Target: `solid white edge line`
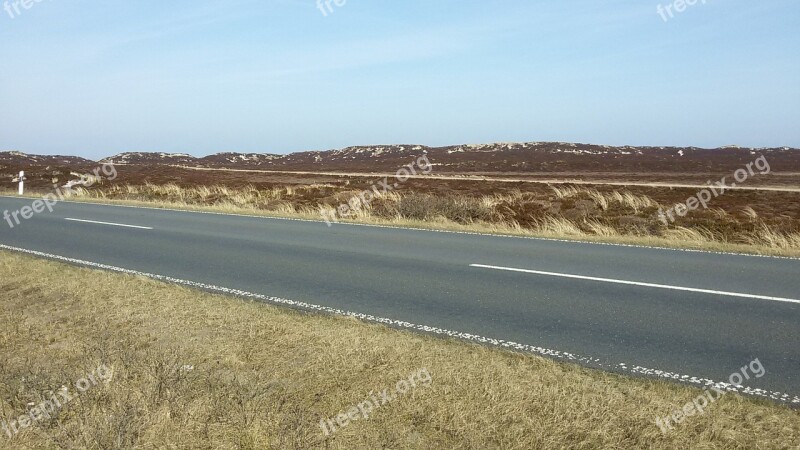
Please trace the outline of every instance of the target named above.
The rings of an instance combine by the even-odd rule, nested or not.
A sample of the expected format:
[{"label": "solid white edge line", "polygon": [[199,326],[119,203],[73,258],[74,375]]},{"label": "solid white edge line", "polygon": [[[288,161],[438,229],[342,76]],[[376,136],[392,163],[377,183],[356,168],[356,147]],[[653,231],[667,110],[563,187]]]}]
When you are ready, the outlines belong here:
[{"label": "solid white edge line", "polygon": [[131,228],[148,230],[152,230],[154,228],[150,227],[140,226],[123,224],[107,222],[89,220],[70,218],[65,218],[64,220],[76,222],[88,223],[122,227]]},{"label": "solid white edge line", "polygon": [[605,278],[550,272],[524,269],[496,266],[477,264],[471,264],[470,267],[532,274],[546,276],[565,278],[609,283],[627,285],[682,291],[715,295],[755,299],[798,304],[800,304],[800,300],[796,299],[785,298],[743,293],[730,292],[706,289],[695,288],[658,284]]},{"label": "solid white edge line", "polygon": [[348,311],[249,292],[133,270],[0,244],[0,249],[102,270],[149,278],[154,280],[245,298],[256,299],[266,303],[333,315],[356,318],[363,321],[417,331],[530,353],[620,373],[636,374],[652,378],[662,378],[707,388],[714,387],[719,389],[746,395],[758,396],[781,402],[800,405],[800,396],[781,392],[749,387],[666,371],[636,366],[631,368],[625,363],[612,364],[604,363],[599,359],[540,347],[439,328]]},{"label": "solid white edge line", "polygon": [[[403,230],[438,233],[468,235],[498,238],[517,239],[574,244],[619,247],[652,250],[695,253],[723,256],[735,256],[800,261],[800,257],[752,254],[751,253],[719,252],[705,250],[676,248],[631,244],[550,238],[533,236],[520,236],[505,234],[496,234],[466,231],[444,230],[387,225],[346,222],[338,222],[333,225],[340,225]],[[59,200],[64,203],[151,210],[238,217],[268,220],[279,220],[326,224],[325,220],[319,220],[263,215],[255,215],[196,210],[157,207],[80,201]],[[33,197],[19,197],[4,195],[0,195],[0,198],[20,199]]]}]

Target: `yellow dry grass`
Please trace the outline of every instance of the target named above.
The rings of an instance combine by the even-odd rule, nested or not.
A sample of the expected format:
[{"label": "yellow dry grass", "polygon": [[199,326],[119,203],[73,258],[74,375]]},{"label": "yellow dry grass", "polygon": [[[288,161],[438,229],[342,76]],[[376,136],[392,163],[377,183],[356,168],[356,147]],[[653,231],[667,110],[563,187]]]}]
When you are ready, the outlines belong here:
[{"label": "yellow dry grass", "polygon": [[[752,208],[743,210],[743,214],[754,228],[750,231],[738,231],[733,236],[713,231],[700,226],[660,225],[654,216],[649,219],[656,224],[648,228],[620,229],[596,219],[572,219],[554,214],[528,220],[526,227],[511,218],[497,218],[502,205],[524,203],[525,195],[517,190],[508,194],[497,194],[478,197],[439,198],[431,195],[406,195],[395,192],[388,192],[373,204],[367,204],[345,217],[340,218],[340,222],[494,234],[498,234],[674,248],[781,256],[800,257],[800,233],[781,231],[759,221]],[[296,203],[298,195],[315,198],[332,197],[336,206],[359,194],[357,190],[338,192],[330,185],[317,184],[295,187],[290,186],[261,189],[253,187],[234,189],[223,186],[205,186],[184,188],[174,184],[158,185],[149,183],[141,186],[115,185],[103,190],[75,189],[79,193],[69,200],[211,212],[320,220],[331,216],[336,207],[328,204],[302,205]],[[595,189],[570,186],[550,186],[557,199],[589,198],[602,212],[616,206],[635,215],[646,210],[655,211],[660,205],[648,196],[617,191],[602,193]],[[717,208],[710,211],[718,218],[726,217],[726,211]],[[660,229],[655,235],[651,228]],[[12,196],[10,191],[0,192]]]},{"label": "yellow dry grass", "polygon": [[800,234],[795,233],[786,235],[788,234],[777,232],[765,224],[761,223],[758,231],[753,233],[748,236],[748,240],[751,245],[758,246],[764,246],[772,248],[789,249],[799,248],[800,244]]},{"label": "yellow dry grass", "polygon": [[586,236],[589,233],[586,233],[575,223],[567,219],[558,217],[547,217],[547,218],[537,221],[536,228],[537,231],[543,234],[564,237]]},{"label": "yellow dry grass", "polygon": [[[385,448],[422,449],[655,448],[788,449],[800,446],[800,412],[773,404],[728,394],[701,415],[692,417],[666,435],[653,422],[696,397],[700,390],[664,382],[628,378],[535,357],[368,325],[353,320],[305,314],[123,275],[87,270],[0,251],[0,351],[0,421],[23,414],[45,392],[75,381],[102,363],[114,369],[112,382],[97,386],[60,410],[58,417],[38,423],[10,440],[0,434],[0,448],[181,448],[192,449]],[[366,400],[370,392],[393,388],[399,380],[425,367],[433,381],[376,410],[367,420],[358,420],[326,438],[318,423]]]},{"label": "yellow dry grass", "polygon": [[644,209],[659,206],[659,204],[649,197],[645,195],[637,195],[630,192],[624,192],[614,191],[610,193],[603,193],[594,188],[586,188],[574,186],[550,186],[557,199],[567,199],[582,196],[592,199],[599,208],[603,211],[607,211],[612,204],[617,204],[623,208],[628,208],[635,213],[637,213]]}]

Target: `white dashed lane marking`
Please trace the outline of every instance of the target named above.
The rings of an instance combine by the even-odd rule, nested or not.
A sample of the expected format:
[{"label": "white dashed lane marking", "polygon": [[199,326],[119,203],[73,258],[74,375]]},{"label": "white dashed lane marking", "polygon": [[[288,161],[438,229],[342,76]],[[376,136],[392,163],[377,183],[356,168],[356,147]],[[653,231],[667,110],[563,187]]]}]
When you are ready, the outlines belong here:
[{"label": "white dashed lane marking", "polygon": [[152,230],[154,228],[150,227],[140,226],[115,223],[88,220],[71,218],[65,218],[65,220],[69,221],[86,223],[97,224],[112,226],[131,228],[148,230]]},{"label": "white dashed lane marking", "polygon": [[470,267],[522,273],[546,276],[616,284],[637,286],[661,289],[682,291],[714,295],[754,299],[789,303],[800,304],[800,300],[796,299],[733,292],[667,285],[596,277],[559,273],[506,267],[477,264],[471,264]]}]

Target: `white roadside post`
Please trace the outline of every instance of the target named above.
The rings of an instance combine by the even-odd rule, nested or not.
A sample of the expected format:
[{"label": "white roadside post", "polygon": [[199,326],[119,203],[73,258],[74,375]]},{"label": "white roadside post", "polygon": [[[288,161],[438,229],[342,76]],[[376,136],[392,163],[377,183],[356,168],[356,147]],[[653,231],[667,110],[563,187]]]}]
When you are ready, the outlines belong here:
[{"label": "white roadside post", "polygon": [[24,179],[25,181],[24,171],[20,171],[19,177],[12,180],[12,182],[19,182],[19,187],[18,192],[20,196],[22,196],[24,192]]}]

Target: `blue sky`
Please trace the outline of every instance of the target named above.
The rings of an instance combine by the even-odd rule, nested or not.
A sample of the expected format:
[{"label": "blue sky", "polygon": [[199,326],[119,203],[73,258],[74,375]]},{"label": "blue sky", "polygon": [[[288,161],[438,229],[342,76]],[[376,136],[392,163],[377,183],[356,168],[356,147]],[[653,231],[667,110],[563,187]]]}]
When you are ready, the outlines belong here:
[{"label": "blue sky", "polygon": [[17,15],[9,1],[13,16],[0,10],[0,149],[46,154],[74,154],[96,158],[126,151],[187,152],[198,156],[225,151],[275,153],[336,148],[352,145],[407,143],[434,145],[504,141],[563,141],[621,145],[800,146],[800,4],[795,0],[711,0],[691,6],[664,22],[656,7],[667,0],[567,0],[561,1],[351,0],[324,16],[314,0],[161,0],[43,0]]}]

